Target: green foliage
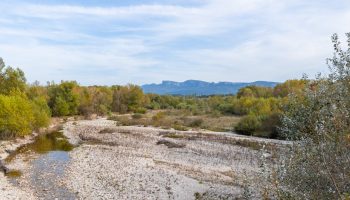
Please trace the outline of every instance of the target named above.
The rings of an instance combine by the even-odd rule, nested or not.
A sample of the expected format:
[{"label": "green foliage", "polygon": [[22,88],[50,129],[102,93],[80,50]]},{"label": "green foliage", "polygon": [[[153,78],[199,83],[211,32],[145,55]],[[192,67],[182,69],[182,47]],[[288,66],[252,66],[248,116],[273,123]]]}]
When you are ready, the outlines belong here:
[{"label": "green foliage", "polygon": [[[47,105],[46,100],[38,87],[30,87],[27,92],[26,80],[23,71],[9,67],[5,67],[4,61],[0,58],[0,138],[8,138],[18,136],[23,136],[32,132],[32,130],[47,126],[50,120],[50,111]],[[30,95],[28,99],[27,95],[29,90]]]},{"label": "green foliage", "polygon": [[15,90],[19,91],[24,92],[26,87],[26,81],[25,76],[23,71],[17,68],[16,69],[11,67],[5,67],[5,65],[2,59],[0,57],[0,94],[4,94],[7,95],[11,93],[11,91]]},{"label": "green foliage", "polygon": [[[93,114],[104,115],[109,115],[113,112],[124,113],[130,112],[135,113],[145,114],[147,109],[160,110],[158,109],[179,110],[183,114],[194,116],[200,116],[207,115],[216,117],[237,115],[244,116],[248,115],[248,119],[256,118],[259,127],[250,127],[249,134],[267,137],[274,137],[278,135],[276,130],[277,120],[276,116],[281,112],[281,105],[285,104],[288,94],[303,91],[305,81],[294,80],[288,81],[273,88],[253,86],[248,86],[239,90],[237,96],[211,96],[207,97],[187,96],[178,96],[149,94],[145,95],[140,87],[135,85],[119,86],[105,87],[107,86],[93,86],[85,87],[79,86],[75,81],[62,81],[60,84],[50,83],[46,86],[40,86],[38,82],[27,86],[24,74],[21,70],[8,67],[0,60],[0,94],[9,95],[17,93],[25,93],[24,97],[30,102],[35,120],[31,125],[33,129],[45,126],[49,123],[49,116],[68,116],[80,114],[80,115],[89,116]],[[173,121],[161,117],[161,114],[156,114],[152,122],[155,125],[163,125],[169,127],[175,124],[190,127],[213,127],[198,119],[186,119],[178,121]],[[245,133],[245,124],[249,122],[244,118],[240,126]],[[214,123],[215,120],[208,120]],[[215,126],[216,131],[219,126]]]},{"label": "green foliage", "polygon": [[60,97],[56,97],[52,105],[52,111],[55,117],[56,116],[66,116],[71,114],[69,107],[68,102],[66,102],[63,98],[63,97],[58,96]]},{"label": "green foliage", "polygon": [[35,123],[35,117],[32,109],[32,105],[30,101],[24,97],[20,95],[10,96],[0,95],[0,134],[1,138],[5,138],[17,136],[23,136],[27,134],[30,134],[32,130]]},{"label": "green foliage", "polygon": [[64,82],[62,81],[60,85],[53,84],[48,86],[48,90],[49,100],[48,104],[50,107],[54,116],[61,116],[74,115],[78,113],[78,105],[79,107],[78,95],[73,91],[78,88],[78,84],[77,83],[73,81],[69,82]]},{"label": "green foliage", "polygon": [[147,103],[148,105],[148,98],[144,95],[142,90],[139,86],[133,85],[130,85],[126,86],[118,86],[113,88],[112,110],[112,111],[122,113],[131,112],[129,111],[145,113],[143,112],[145,112],[144,108]]},{"label": "green foliage", "polygon": [[49,107],[47,104],[46,100],[43,98],[38,97],[38,98],[33,99],[31,103],[32,103],[32,108],[34,117],[33,128],[36,129],[41,128],[39,127],[44,127],[48,126],[50,122],[51,112]]},{"label": "green foliage", "polygon": [[249,115],[248,115],[242,118],[242,120],[235,126],[235,130],[240,133],[247,135],[252,135],[261,125],[261,120],[255,115],[251,115],[253,114]]}]

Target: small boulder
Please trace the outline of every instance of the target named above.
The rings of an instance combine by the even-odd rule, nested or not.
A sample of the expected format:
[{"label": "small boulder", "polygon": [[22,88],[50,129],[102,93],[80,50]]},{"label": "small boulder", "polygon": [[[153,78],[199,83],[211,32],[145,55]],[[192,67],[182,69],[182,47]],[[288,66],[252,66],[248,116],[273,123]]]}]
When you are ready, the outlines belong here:
[{"label": "small boulder", "polygon": [[0,160],[0,171],[1,171],[6,174],[9,172],[9,168],[7,168],[2,160]]},{"label": "small boulder", "polygon": [[167,146],[169,148],[184,148],[185,146],[185,144],[181,144],[173,142],[169,140],[162,139],[160,140],[155,144],[159,145],[163,145],[162,144]]}]

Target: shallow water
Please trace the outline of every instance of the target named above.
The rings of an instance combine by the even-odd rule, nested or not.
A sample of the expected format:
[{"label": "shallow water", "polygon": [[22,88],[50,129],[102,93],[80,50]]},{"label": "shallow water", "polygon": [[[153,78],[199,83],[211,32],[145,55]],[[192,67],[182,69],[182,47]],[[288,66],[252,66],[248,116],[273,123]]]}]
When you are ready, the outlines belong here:
[{"label": "shallow water", "polygon": [[15,159],[18,155],[28,153],[33,153],[44,154],[48,153],[52,151],[61,151],[66,152],[72,150],[74,146],[68,142],[68,141],[65,137],[62,132],[57,131],[47,134],[40,135],[35,138],[34,142],[23,146],[19,148],[8,156],[5,161],[8,163]]},{"label": "shallow water", "polygon": [[[30,185],[35,191],[37,195],[40,199],[76,199],[76,195],[68,190],[62,183],[63,178],[65,173],[66,167],[70,160],[68,151],[72,150],[74,146],[70,144],[61,132],[55,132],[42,135],[36,137],[34,142],[20,148],[9,156],[6,160],[8,163],[15,159],[20,155],[25,154],[38,154],[33,161],[31,159],[31,169],[28,176]],[[16,186],[21,175],[21,172],[15,170],[17,176],[8,176],[11,182]]]}]

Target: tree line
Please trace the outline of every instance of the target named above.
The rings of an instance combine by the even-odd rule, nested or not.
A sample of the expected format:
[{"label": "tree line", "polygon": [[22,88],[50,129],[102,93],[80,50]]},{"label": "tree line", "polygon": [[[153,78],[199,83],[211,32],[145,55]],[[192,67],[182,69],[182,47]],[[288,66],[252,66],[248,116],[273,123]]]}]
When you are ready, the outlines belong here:
[{"label": "tree line", "polygon": [[110,115],[113,113],[144,113],[148,110],[171,109],[183,110],[189,112],[193,115],[205,114],[213,116],[222,115],[239,115],[243,117],[239,124],[232,128],[241,133],[251,135],[276,138],[280,137],[276,128],[280,123],[280,117],[283,105],[288,101],[288,94],[292,93],[296,94],[301,93],[305,85],[305,80],[290,80],[278,85],[273,88],[253,86],[248,86],[240,89],[237,95],[225,96],[208,96],[204,97],[190,96],[173,96],[167,95],[145,94],[139,86],[130,84],[125,86],[81,86],[75,81],[62,81],[59,83],[49,82],[44,86],[35,81],[33,84],[27,84],[24,72],[22,70],[5,65],[1,58],[0,77],[0,133],[2,138],[20,136],[28,134],[35,130],[48,125],[50,121],[50,117],[61,117],[78,115],[82,115],[87,117],[93,114],[102,115]]}]

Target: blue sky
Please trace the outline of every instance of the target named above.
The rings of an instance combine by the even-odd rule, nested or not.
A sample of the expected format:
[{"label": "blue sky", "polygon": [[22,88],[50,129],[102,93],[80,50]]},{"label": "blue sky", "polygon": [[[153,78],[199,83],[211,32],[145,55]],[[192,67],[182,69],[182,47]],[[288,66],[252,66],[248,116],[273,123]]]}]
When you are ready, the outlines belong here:
[{"label": "blue sky", "polygon": [[8,65],[19,67],[25,71],[29,82],[37,80],[43,83],[47,81],[75,80],[84,85],[107,85],[133,83],[137,84],[156,83],[165,80],[183,81],[189,79],[196,79],[208,81],[253,81],[258,80],[281,81],[293,78],[299,78],[305,73],[313,75],[319,72],[327,72],[325,59],[333,54],[329,36],[336,32],[342,36],[349,31],[350,19],[350,1],[346,0],[282,0],[132,0],[29,0],[25,1],[15,0],[1,0],[0,5],[0,55]]}]

